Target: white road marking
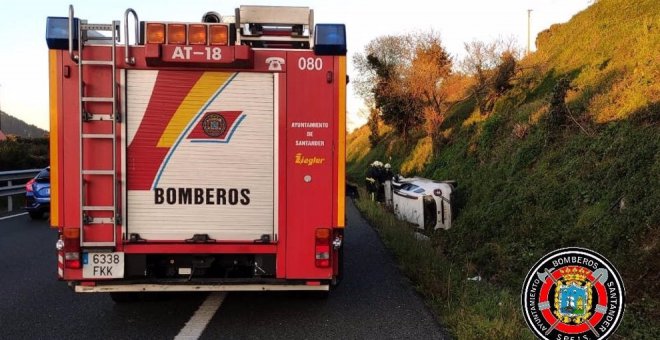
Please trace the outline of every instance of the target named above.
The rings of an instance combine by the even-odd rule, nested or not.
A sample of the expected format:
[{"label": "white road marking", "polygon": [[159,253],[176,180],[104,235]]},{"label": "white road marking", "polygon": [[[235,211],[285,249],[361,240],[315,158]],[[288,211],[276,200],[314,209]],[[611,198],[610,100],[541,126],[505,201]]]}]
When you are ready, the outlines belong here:
[{"label": "white road marking", "polygon": [[21,213],[13,215],[2,217],[0,217],[0,220],[3,220],[11,218],[20,216],[29,214],[26,212],[22,212],[24,213]]},{"label": "white road marking", "polygon": [[184,327],[174,339],[177,340],[195,340],[199,338],[205,329],[207,325],[221,305],[226,295],[226,292],[212,292],[198,309]]}]

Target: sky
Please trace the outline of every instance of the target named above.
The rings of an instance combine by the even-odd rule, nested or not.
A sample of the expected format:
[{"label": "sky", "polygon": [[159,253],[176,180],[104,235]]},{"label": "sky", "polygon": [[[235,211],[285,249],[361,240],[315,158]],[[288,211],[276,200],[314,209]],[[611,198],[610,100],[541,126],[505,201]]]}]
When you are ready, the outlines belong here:
[{"label": "sky", "polygon": [[[356,77],[351,60],[354,53],[363,51],[366,44],[380,36],[432,30],[439,33],[445,47],[457,61],[465,55],[463,43],[474,40],[491,41],[500,37],[505,38],[514,37],[522,49],[527,45],[527,10],[532,8],[531,19],[532,52],[535,36],[541,31],[556,23],[566,22],[575,14],[589,6],[593,0],[509,0],[505,1],[477,0],[444,1],[410,0],[400,2],[376,0],[330,1],[325,0],[236,1],[181,0],[103,1],[96,0],[78,1],[45,0],[39,1],[24,0],[20,1],[4,1],[0,14],[0,109],[9,114],[44,129],[49,129],[48,100],[48,63],[45,30],[46,16],[68,16],[68,4],[74,4],[75,16],[93,23],[109,23],[113,20],[122,20],[126,8],[135,8],[140,20],[199,22],[206,11],[215,11],[223,15],[233,15],[234,8],[245,5],[307,6],[314,9],[315,23],[345,23],[347,28],[348,58],[349,76]],[[359,114],[363,105],[362,100],[354,94],[349,83],[347,103],[349,131],[363,124],[366,118]]]}]

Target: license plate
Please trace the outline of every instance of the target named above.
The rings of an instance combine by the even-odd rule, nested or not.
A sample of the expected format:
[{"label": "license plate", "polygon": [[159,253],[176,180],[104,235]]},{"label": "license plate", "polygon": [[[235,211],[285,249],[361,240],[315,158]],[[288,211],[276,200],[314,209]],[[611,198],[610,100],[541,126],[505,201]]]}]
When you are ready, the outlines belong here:
[{"label": "license plate", "polygon": [[92,252],[90,253],[83,253],[83,278],[107,279],[122,278],[124,277],[124,252]]}]

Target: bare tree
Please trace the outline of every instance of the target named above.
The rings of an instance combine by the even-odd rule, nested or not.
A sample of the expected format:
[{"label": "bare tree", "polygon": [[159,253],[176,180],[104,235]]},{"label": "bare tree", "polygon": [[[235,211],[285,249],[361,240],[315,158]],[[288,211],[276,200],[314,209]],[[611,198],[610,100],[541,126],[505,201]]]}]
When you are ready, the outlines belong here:
[{"label": "bare tree", "polygon": [[476,41],[469,42],[464,44],[467,54],[460,64],[460,69],[467,74],[473,77],[475,81],[471,91],[482,113],[486,113],[491,111],[495,100],[506,91],[512,87],[510,83],[516,71],[517,61],[521,55],[520,50],[517,46],[514,38],[507,39],[498,39],[488,43],[481,41]]},{"label": "bare tree", "polygon": [[451,73],[451,59],[444,49],[441,44],[440,37],[436,34],[430,33],[421,36],[416,45],[415,54],[410,67],[407,69],[406,80],[412,94],[422,99],[427,106],[431,106],[433,110],[440,114],[443,110],[442,106],[446,98],[446,93],[442,91],[443,83]]},{"label": "bare tree", "polygon": [[[440,127],[447,113],[456,102],[464,99],[465,90],[471,82],[462,74],[452,74],[452,59],[444,48],[439,34],[435,32],[422,32],[408,35],[379,37],[368,44],[364,52],[355,56],[354,60],[358,73],[356,83],[357,93],[363,97],[368,104],[373,106],[377,111],[373,112],[369,122],[372,132],[377,131],[377,118],[391,126],[405,138],[411,130],[423,126],[427,134],[436,142],[441,140]],[[486,71],[493,67],[483,67],[483,62],[477,60],[472,64]],[[378,140],[378,136],[373,136],[372,143]]]},{"label": "bare tree", "polygon": [[[353,62],[358,73],[357,78],[353,81],[355,92],[368,103],[373,103],[374,97],[374,88],[381,78],[397,78],[402,69],[405,69],[410,63],[412,54],[410,47],[410,37],[406,35],[387,35],[375,39],[368,43],[363,53],[356,53],[353,58]],[[376,62],[379,67],[375,67]]]},{"label": "bare tree", "polygon": [[410,66],[407,70],[405,79],[412,95],[418,98],[423,103],[424,125],[425,132],[437,143],[441,140],[440,127],[445,118],[449,106],[448,99],[450,94],[447,90],[447,84],[452,72],[452,60],[442,45],[439,34],[432,32],[418,34],[415,44],[415,53]]},{"label": "bare tree", "polygon": [[356,93],[362,97],[368,105],[372,105],[377,109],[381,119],[387,124],[394,127],[403,137],[407,137],[410,131],[419,125],[423,120],[420,110],[422,105],[418,99],[410,94],[410,90],[405,82],[406,69],[410,66],[414,50],[411,46],[411,35],[401,35],[397,36],[386,36],[380,37],[370,42],[365,49],[364,53],[356,54],[353,60],[359,73],[355,83]]}]

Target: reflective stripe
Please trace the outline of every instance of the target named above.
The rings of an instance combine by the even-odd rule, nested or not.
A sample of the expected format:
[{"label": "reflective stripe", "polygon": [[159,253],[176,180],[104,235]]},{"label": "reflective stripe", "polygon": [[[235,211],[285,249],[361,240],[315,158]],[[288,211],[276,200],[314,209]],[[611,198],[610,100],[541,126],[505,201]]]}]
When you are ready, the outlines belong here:
[{"label": "reflective stripe", "polygon": [[50,175],[52,179],[50,187],[51,194],[50,207],[50,220],[51,227],[56,227],[60,225],[59,216],[59,176],[58,139],[59,133],[58,128],[59,108],[60,88],[58,85],[58,50],[49,50],[49,100],[50,122]]},{"label": "reflective stripe", "polygon": [[346,183],[345,174],[345,162],[346,158],[345,154],[346,122],[346,56],[339,56],[339,64],[338,77],[337,77],[339,85],[338,94],[339,99],[338,108],[338,146],[337,150],[338,156],[337,195],[338,202],[337,209],[337,216],[336,227],[345,227],[345,187]]},{"label": "reflective stripe", "polygon": [[59,254],[58,255],[58,276],[62,278],[63,276],[64,259],[61,253]]}]

